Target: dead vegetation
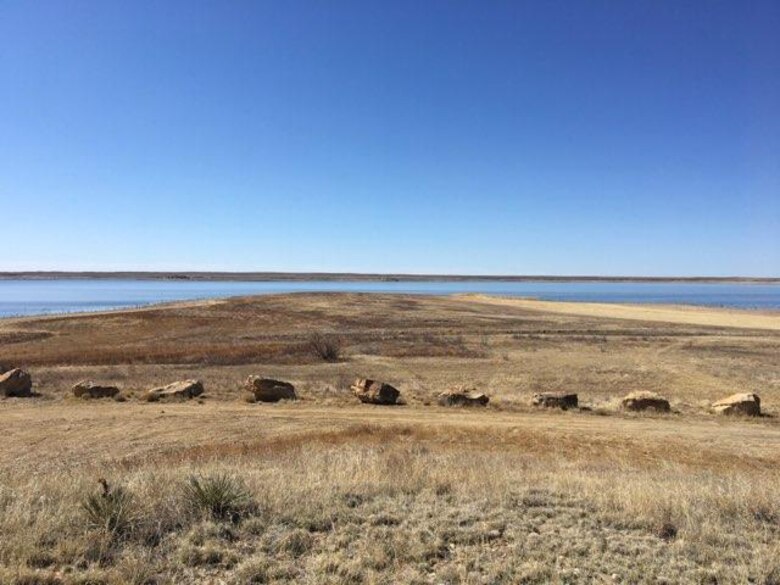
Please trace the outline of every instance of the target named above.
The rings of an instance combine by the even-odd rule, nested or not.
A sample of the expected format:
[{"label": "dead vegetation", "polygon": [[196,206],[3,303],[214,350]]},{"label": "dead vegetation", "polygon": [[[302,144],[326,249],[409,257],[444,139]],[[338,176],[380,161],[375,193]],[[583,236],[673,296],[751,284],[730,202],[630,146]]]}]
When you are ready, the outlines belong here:
[{"label": "dead vegetation", "polygon": [[[110,469],[110,494],[124,494],[96,514],[98,522],[83,504],[83,493],[105,501],[105,492],[94,492],[94,476],[73,469],[40,481],[21,475],[4,476],[0,484],[3,515],[0,519],[0,551],[7,583],[47,582],[152,583],[204,583],[217,578],[228,583],[276,582],[361,583],[538,583],[561,582],[685,583],[700,582],[771,584],[778,575],[780,478],[775,468],[733,475],[715,461],[712,469],[692,471],[684,465],[666,464],[662,474],[641,464],[601,461],[557,452],[538,459],[514,450],[456,451],[411,429],[407,434],[369,426],[353,428],[351,440],[337,446],[310,436],[289,441],[284,447],[253,453],[214,453],[209,458],[165,463],[153,458],[138,466]],[[143,580],[135,580],[142,565]]]},{"label": "dead vegetation", "polygon": [[[534,310],[529,306],[449,298],[304,294],[96,315],[0,321],[0,362],[29,369],[41,398],[0,400],[0,580],[1,584],[336,583],[752,583],[768,585],[780,583],[780,427],[777,416],[780,397],[780,333],[694,323],[662,323]],[[392,408],[358,404],[348,386],[357,377],[383,379],[400,389],[407,406]],[[240,401],[249,375],[292,381],[302,400],[247,404]],[[751,420],[711,415],[709,404],[736,391],[759,393],[768,416]],[[202,379],[206,394],[188,403],[147,403],[139,400],[150,387],[188,378]],[[660,393],[671,401],[672,414],[620,413],[614,400],[636,390]],[[463,384],[491,394],[485,409],[454,409],[435,406],[440,391]],[[120,387],[128,402],[82,401],[69,396],[73,384],[85,378]],[[538,409],[527,404],[534,393],[574,392],[591,411]],[[337,332],[341,341],[335,361],[316,354],[309,343],[312,331]]]},{"label": "dead vegetation", "polygon": [[342,340],[337,336],[330,334],[326,334],[318,332],[313,332],[308,339],[308,347],[315,357],[327,362],[335,362],[340,359],[342,351]]},{"label": "dead vegetation", "polygon": [[[774,331],[680,323],[665,323],[557,313],[531,309],[533,305],[495,304],[482,299],[414,296],[343,294],[299,294],[236,299],[220,302],[92,315],[7,320],[0,323],[0,335],[35,332],[37,338],[1,346],[0,361],[32,370],[38,391],[56,398],[81,379],[88,378],[119,385],[129,398],[167,380],[196,377],[204,380],[209,398],[239,399],[241,382],[253,373],[293,382],[305,396],[338,401],[348,400],[348,393],[339,392],[340,381],[367,376],[390,381],[414,401],[434,403],[440,391],[463,383],[489,393],[497,408],[524,404],[537,392],[575,392],[586,406],[601,408],[614,398],[639,389],[667,396],[675,411],[704,413],[711,402],[736,392],[752,392],[761,395],[771,415],[780,399],[780,334]],[[309,342],[313,331],[326,332],[329,345],[337,334],[339,359],[332,361],[333,349],[324,348],[327,360],[314,353]]]}]

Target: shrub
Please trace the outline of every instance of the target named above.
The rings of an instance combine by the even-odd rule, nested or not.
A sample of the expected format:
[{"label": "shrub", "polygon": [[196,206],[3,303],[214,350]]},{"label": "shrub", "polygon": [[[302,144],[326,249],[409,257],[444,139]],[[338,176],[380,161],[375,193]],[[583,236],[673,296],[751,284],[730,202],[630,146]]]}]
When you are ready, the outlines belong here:
[{"label": "shrub", "polygon": [[341,355],[342,345],[341,340],[337,337],[320,333],[313,333],[308,340],[308,347],[315,356],[325,361],[332,362],[338,361]]},{"label": "shrub", "polygon": [[197,509],[208,514],[216,519],[237,518],[243,508],[249,504],[251,498],[242,483],[237,479],[226,474],[204,477],[191,477],[185,487],[185,494],[189,502]]},{"label": "shrub", "polygon": [[132,519],[131,515],[133,500],[132,494],[120,486],[113,487],[104,479],[100,479],[101,492],[90,494],[82,503],[82,508],[86,513],[89,524],[94,528],[103,529],[112,533],[120,533],[125,531],[130,527]]}]

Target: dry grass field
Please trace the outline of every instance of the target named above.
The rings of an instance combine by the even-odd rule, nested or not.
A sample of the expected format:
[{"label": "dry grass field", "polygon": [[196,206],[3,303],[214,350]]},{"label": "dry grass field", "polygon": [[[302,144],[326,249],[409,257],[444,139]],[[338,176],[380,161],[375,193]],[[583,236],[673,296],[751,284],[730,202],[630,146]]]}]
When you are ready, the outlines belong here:
[{"label": "dry grass field", "polygon": [[[0,363],[29,369],[39,397],[0,399],[0,584],[310,583],[752,583],[770,585],[780,581],[780,315],[709,309],[588,305],[489,298],[340,294],[304,294],[233,299],[100,314],[0,320]],[[251,405],[242,401],[242,381],[252,373],[294,382],[300,401]],[[361,405],[349,394],[348,385],[357,376],[382,379],[400,388],[405,405],[396,407]],[[183,378],[200,378],[207,388],[204,398],[183,403],[149,403],[139,400],[144,389]],[[708,407],[716,398],[745,391],[760,393],[766,416],[754,419],[715,416]],[[653,390],[670,399],[671,414],[626,414],[616,409],[616,399],[632,390]],[[437,407],[435,395],[456,383],[474,386],[492,396],[485,410]],[[83,401],[69,395],[72,384],[84,377],[121,386],[128,401]],[[534,391],[577,391],[583,410],[537,410],[527,404]],[[340,360],[325,363],[309,350],[307,341],[315,331],[341,340]]]}]

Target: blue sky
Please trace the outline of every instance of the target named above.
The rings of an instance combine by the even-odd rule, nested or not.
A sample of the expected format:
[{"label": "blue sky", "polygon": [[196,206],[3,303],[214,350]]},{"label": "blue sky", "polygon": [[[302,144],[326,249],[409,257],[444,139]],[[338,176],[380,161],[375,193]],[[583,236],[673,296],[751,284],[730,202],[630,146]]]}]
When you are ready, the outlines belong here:
[{"label": "blue sky", "polygon": [[545,274],[780,276],[780,2],[521,2],[395,1],[108,2],[5,0],[0,5],[0,205],[4,212],[0,269],[170,269]]}]

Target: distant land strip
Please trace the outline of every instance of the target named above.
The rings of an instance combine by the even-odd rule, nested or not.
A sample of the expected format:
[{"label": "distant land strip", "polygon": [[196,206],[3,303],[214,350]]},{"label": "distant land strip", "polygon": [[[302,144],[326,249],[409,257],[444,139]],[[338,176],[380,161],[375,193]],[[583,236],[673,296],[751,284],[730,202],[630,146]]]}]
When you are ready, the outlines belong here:
[{"label": "distant land strip", "polygon": [[192,271],[172,272],[166,271],[156,272],[134,271],[18,271],[16,272],[0,272],[0,280],[83,280],[87,279],[110,280],[171,280],[194,281],[254,281],[259,282],[282,281],[294,282],[319,281],[402,282],[420,282],[427,281],[450,282],[480,281],[487,282],[640,282],[653,283],[675,282],[690,283],[729,283],[780,284],[780,277],[746,277],[742,276],[712,277],[696,276],[686,277],[610,276],[574,275],[566,276],[544,275],[454,275],[432,274],[407,274],[284,272],[206,272]]}]

